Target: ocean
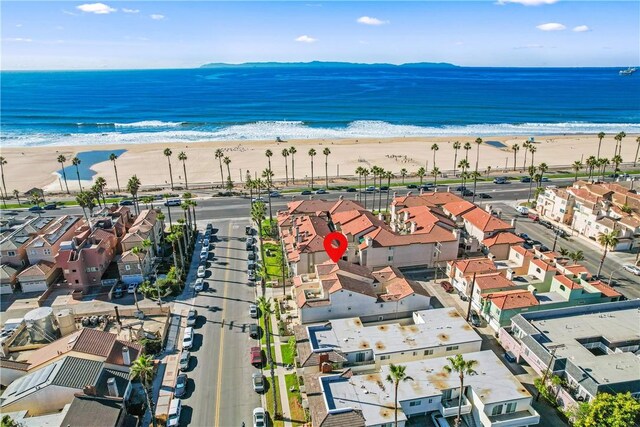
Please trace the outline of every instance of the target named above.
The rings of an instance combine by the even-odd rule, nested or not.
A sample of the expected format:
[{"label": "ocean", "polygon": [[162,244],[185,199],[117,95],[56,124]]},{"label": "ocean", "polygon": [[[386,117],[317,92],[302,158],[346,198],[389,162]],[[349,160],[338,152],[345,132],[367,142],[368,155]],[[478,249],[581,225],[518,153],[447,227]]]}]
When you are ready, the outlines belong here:
[{"label": "ocean", "polygon": [[147,70],[26,72],[6,71],[1,73],[1,146],[82,145],[107,143],[130,144],[157,142],[191,142],[215,140],[257,140],[319,138],[464,135],[476,136],[572,134],[583,133],[640,133],[640,74],[624,77],[612,68],[543,69],[539,68],[458,68],[436,69],[370,67],[309,68],[251,68]]}]

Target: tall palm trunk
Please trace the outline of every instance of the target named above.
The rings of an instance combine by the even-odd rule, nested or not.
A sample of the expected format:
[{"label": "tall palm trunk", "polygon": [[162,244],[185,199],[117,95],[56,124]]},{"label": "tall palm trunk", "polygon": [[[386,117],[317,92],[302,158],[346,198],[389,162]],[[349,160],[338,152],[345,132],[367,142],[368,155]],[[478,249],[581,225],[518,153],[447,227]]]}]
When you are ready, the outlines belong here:
[{"label": "tall palm trunk", "polygon": [[65,184],[67,194],[71,194],[70,193],[68,186],[68,185],[64,163],[61,163],[62,167],[63,177]]},{"label": "tall palm trunk", "polygon": [[227,166],[228,174],[228,181],[232,180],[231,179],[230,172],[230,165],[228,162]]},{"label": "tall palm trunk", "polygon": [[454,150],[454,159],[453,174],[454,178],[456,175],[456,170],[458,150]]},{"label": "tall palm trunk", "polygon": [[311,156],[311,188],[312,192],[314,188],[314,167],[313,156]]},{"label": "tall palm trunk", "polygon": [[364,187],[365,191],[363,192],[364,196],[364,206],[366,210],[367,208],[367,194],[366,190],[367,186],[367,175],[364,175]]},{"label": "tall palm trunk", "polygon": [[223,170],[222,161],[222,157],[219,157],[219,164],[221,176],[221,186],[225,187],[224,186],[224,179]]},{"label": "tall palm trunk", "polygon": [[[115,161],[114,162],[113,164],[114,168],[115,175],[117,186],[118,192],[120,192],[121,191],[119,183],[118,173],[117,168]],[[65,181],[66,183],[66,180]]]},{"label": "tall palm trunk", "polygon": [[461,410],[463,395],[463,389],[464,377],[461,373],[460,378],[460,385],[459,398],[458,411],[456,421],[456,426],[460,426],[461,420]]},{"label": "tall palm trunk", "polygon": [[174,190],[174,186],[172,174],[172,167],[171,163],[170,158],[171,157],[167,156],[169,169],[170,176],[170,180],[171,190]]},{"label": "tall palm trunk", "polygon": [[387,178],[387,188],[388,186],[386,201],[386,210],[388,213],[389,209],[389,202],[390,184],[391,177],[390,174]]},{"label": "tall palm trunk", "polygon": [[608,251],[608,245],[605,245],[598,269],[597,276],[599,277],[601,273],[603,265],[605,261]]},{"label": "tall palm trunk", "polygon": [[395,381],[394,390],[394,398],[395,402],[394,407],[394,411],[395,415],[394,420],[394,426],[397,427],[398,425],[398,393],[399,381]]},{"label": "tall palm trunk", "polygon": [[184,161],[183,162],[183,169],[185,180],[185,187],[188,191],[188,181],[186,169],[186,165]]},{"label": "tall palm trunk", "polygon": [[179,269],[177,258],[176,244],[175,239],[171,239],[172,248],[173,252],[173,257],[174,265],[176,272],[180,270]]},{"label": "tall palm trunk", "polygon": [[292,160],[292,184],[295,184],[295,170],[294,165],[295,167],[294,158],[294,153],[291,154]]},{"label": "tall palm trunk", "polygon": [[288,185],[288,162],[285,156],[285,185]]},{"label": "tall palm trunk", "polygon": [[78,181],[80,191],[83,191],[80,178],[79,169],[77,165],[76,166],[77,179]]},{"label": "tall palm trunk", "polygon": [[362,197],[362,184],[362,174],[358,174],[359,183],[358,192],[358,200],[361,201]]},{"label": "tall palm trunk", "polygon": [[524,153],[523,170],[524,171],[526,171],[526,164],[527,158],[528,148],[525,148]]},{"label": "tall palm trunk", "polygon": [[329,188],[328,183],[328,156],[325,156],[326,160],[325,161],[325,188],[327,189]]}]

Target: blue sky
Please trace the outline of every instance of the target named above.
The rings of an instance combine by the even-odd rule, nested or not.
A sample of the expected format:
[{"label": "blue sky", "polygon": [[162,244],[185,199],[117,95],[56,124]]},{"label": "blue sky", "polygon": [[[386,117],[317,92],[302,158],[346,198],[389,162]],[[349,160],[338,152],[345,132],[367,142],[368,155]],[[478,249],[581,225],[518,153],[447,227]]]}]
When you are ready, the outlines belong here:
[{"label": "blue sky", "polygon": [[195,67],[208,62],[288,61],[309,61],[314,60],[364,62],[449,62],[466,66],[627,66],[640,64],[640,1],[609,2],[548,0],[505,0],[397,2],[209,2],[135,2],[106,0],[102,2],[1,2],[2,69],[94,69]]}]

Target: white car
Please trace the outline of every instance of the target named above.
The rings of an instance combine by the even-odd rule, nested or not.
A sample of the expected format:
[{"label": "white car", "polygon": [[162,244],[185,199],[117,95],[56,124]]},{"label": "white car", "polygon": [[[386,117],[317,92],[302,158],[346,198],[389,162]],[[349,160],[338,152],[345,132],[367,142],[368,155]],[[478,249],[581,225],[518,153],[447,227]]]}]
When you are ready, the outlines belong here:
[{"label": "white car", "polygon": [[181,400],[178,398],[174,398],[171,402],[169,409],[167,421],[167,427],[175,427],[179,426],[179,422],[180,418],[182,405],[181,404]]},{"label": "white car", "polygon": [[204,287],[204,281],[202,278],[198,278],[195,282],[194,289],[196,292],[200,292],[203,291]]},{"label": "white car", "polygon": [[182,346],[183,350],[190,350],[193,344],[193,328],[188,326],[185,330],[183,338]]},{"label": "white car", "polygon": [[201,265],[198,269],[197,272],[197,277],[200,278],[204,278],[206,273],[206,271],[205,267]]},{"label": "white car", "polygon": [[267,425],[267,421],[266,412],[264,408],[260,407],[253,409],[253,427],[266,427]]},{"label": "white car", "polygon": [[207,259],[208,257],[208,251],[204,248],[203,248],[200,253],[200,260],[202,261]]},{"label": "white car", "polygon": [[205,238],[203,241],[203,248],[208,248],[210,244],[210,242],[208,238]]},{"label": "white car", "polygon": [[258,310],[256,305],[255,304],[251,304],[250,307],[250,317],[255,319],[256,318],[258,317]]},{"label": "white car", "polygon": [[253,388],[255,392],[260,393],[264,392],[264,378],[262,372],[256,372],[252,374],[252,382]]},{"label": "white car", "polygon": [[630,264],[626,264],[622,267],[626,270],[635,275],[640,276],[640,267]]},{"label": "white car", "polygon": [[254,281],[256,280],[256,276],[254,271],[249,271],[248,274],[248,280],[250,281]]},{"label": "white car", "polygon": [[518,212],[522,215],[527,215],[529,211],[528,207],[524,206],[518,206],[515,208],[517,212]]}]

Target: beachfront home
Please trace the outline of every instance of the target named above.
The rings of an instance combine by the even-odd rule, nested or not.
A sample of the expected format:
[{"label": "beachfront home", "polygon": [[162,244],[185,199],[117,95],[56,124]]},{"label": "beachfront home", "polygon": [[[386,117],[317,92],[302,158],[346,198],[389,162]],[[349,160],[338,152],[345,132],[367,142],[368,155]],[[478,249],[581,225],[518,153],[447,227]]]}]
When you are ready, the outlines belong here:
[{"label": "beachfront home", "polygon": [[0,267],[0,295],[5,294],[9,294],[13,292],[15,288],[17,282],[17,278],[18,270],[7,264],[2,264]]},{"label": "beachfront home", "polygon": [[57,281],[60,275],[60,270],[55,263],[43,260],[26,268],[18,274],[18,279],[22,292],[43,292],[50,286]]},{"label": "beachfront home", "polygon": [[3,235],[0,241],[0,255],[3,264],[7,264],[18,269],[28,265],[29,261],[26,248],[31,239],[39,234],[51,224],[56,219],[52,217],[33,217],[29,216],[22,220],[13,220]]},{"label": "beachfront home", "polygon": [[[467,233],[480,242],[491,237],[500,232],[515,232],[515,224],[509,224],[505,222],[483,209],[482,208],[476,207],[476,208],[466,212],[462,216],[464,227]],[[487,210],[491,211],[491,206],[487,204]]]},{"label": "beachfront home", "polygon": [[151,272],[152,262],[151,249],[141,249],[139,253],[135,254],[133,250],[127,250],[118,257],[116,262],[120,279],[126,284],[138,284],[143,282],[145,277]]},{"label": "beachfront home", "polygon": [[162,221],[157,219],[158,212],[154,208],[149,210],[142,210],[128,230],[127,234],[123,238],[121,242],[123,252],[129,251],[135,247],[142,248],[144,240],[148,240],[152,242],[151,251],[151,256],[157,256],[161,244],[163,228]]},{"label": "beachfront home", "polygon": [[340,367],[349,367],[355,371],[378,371],[382,365],[403,363],[428,358],[439,357],[480,350],[482,339],[458,312],[453,308],[414,311],[412,317],[395,323],[384,323],[364,324],[360,318],[336,319],[323,324],[295,326],[297,343],[297,365],[305,372],[318,372],[324,362],[333,361]]},{"label": "beachfront home", "polygon": [[518,314],[512,318],[510,323],[499,330],[499,339],[505,350],[510,351],[518,361],[524,361],[540,375],[549,379],[555,374],[565,381],[556,387],[559,404],[567,408],[583,401],[590,401],[600,392],[615,393],[631,392],[636,397],[640,396],[640,359],[636,356],[640,348],[640,334],[637,327],[640,322],[640,300],[631,300]]},{"label": "beachfront home", "polygon": [[[344,425],[374,427],[394,425],[396,393],[391,383],[385,382],[390,370],[389,366],[383,366],[374,374],[355,375],[350,371],[332,375],[319,376],[305,375],[305,381],[313,426]],[[539,424],[540,416],[532,406],[532,396],[491,350],[464,353],[464,359],[477,361],[473,368],[478,374],[465,376],[461,410],[465,425],[491,427],[506,426],[513,427]],[[448,419],[451,425],[458,412],[460,382],[456,372],[448,373],[443,369],[450,364],[446,357],[437,357],[403,363],[411,380],[400,382],[397,387],[398,415],[398,426],[403,427],[410,418],[429,414],[435,412]]]},{"label": "beachfront home", "polygon": [[359,317],[364,321],[375,320],[379,321],[410,316],[412,312],[429,308],[431,296],[419,283],[406,279],[396,268],[388,267],[373,271],[366,267],[340,260],[336,263],[329,261],[315,265],[314,273],[298,275],[293,278],[294,285],[291,291],[297,308],[297,315],[301,323],[317,322],[347,317]]},{"label": "beachfront home", "polygon": [[73,237],[84,223],[80,216],[74,216],[66,215],[56,219],[51,223],[39,234],[27,243],[26,250],[29,264],[33,265],[41,261],[54,262],[62,242],[67,241]]}]

